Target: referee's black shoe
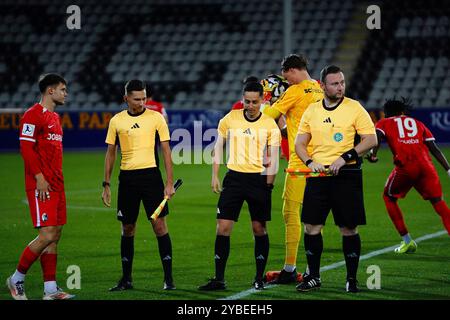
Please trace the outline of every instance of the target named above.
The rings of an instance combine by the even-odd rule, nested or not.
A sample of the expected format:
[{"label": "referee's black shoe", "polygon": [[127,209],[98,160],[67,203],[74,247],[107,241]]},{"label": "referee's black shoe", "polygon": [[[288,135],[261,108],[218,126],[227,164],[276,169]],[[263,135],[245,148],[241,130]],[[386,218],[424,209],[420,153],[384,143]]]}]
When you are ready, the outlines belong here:
[{"label": "referee's black shoe", "polygon": [[296,286],[296,290],[300,292],[305,292],[317,289],[320,289],[321,285],[321,281],[320,278],[316,277],[313,277],[309,275],[305,276],[302,281]]},{"label": "referee's black shoe", "polygon": [[198,290],[207,291],[225,290],[226,288],[225,281],[216,280],[215,278],[211,278],[213,279],[209,279],[209,281],[204,285],[198,287]]},{"label": "referee's black shoe", "polygon": [[164,285],[163,289],[166,290],[175,290],[176,288],[173,282],[173,280],[169,279],[164,281]]},{"label": "referee's black shoe", "polygon": [[355,293],[356,293],[360,291],[357,285],[358,283],[358,281],[357,280],[352,278],[348,278],[346,284],[346,292]]},{"label": "referee's black shoe", "polygon": [[109,289],[109,291],[113,292],[116,291],[122,291],[126,290],[133,289],[132,281],[127,279],[121,278],[117,284],[117,285]]},{"label": "referee's black shoe", "polygon": [[253,283],[253,286],[255,290],[264,290],[264,284],[262,280],[263,279],[255,279]]}]

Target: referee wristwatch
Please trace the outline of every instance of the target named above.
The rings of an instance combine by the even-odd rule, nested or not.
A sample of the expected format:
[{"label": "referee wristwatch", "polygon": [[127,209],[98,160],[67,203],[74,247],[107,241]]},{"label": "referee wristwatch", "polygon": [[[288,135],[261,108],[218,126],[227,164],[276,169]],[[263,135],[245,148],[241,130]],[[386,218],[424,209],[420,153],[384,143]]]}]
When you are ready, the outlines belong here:
[{"label": "referee wristwatch", "polygon": [[110,183],[109,182],[103,181],[102,184],[103,187],[110,186]]}]

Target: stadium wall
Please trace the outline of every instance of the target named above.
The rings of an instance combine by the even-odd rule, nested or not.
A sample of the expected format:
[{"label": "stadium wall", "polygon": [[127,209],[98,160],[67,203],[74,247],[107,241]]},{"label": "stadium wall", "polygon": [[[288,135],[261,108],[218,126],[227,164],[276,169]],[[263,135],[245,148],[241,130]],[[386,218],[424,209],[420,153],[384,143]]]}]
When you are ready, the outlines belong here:
[{"label": "stadium wall", "polygon": [[[211,144],[215,140],[217,124],[226,111],[217,110],[168,110],[170,133],[171,131],[172,146],[180,145],[190,146],[194,148]],[[60,112],[64,135],[64,149],[81,149],[85,150],[105,148],[105,139],[109,121],[116,112],[110,111],[94,111],[72,112]],[[426,124],[433,133],[438,143],[450,143],[450,108],[417,109],[413,111],[412,115]],[[22,113],[12,111],[0,113],[0,152],[17,151],[19,147],[18,133],[19,123]],[[380,110],[369,110],[374,122],[384,116]]]}]

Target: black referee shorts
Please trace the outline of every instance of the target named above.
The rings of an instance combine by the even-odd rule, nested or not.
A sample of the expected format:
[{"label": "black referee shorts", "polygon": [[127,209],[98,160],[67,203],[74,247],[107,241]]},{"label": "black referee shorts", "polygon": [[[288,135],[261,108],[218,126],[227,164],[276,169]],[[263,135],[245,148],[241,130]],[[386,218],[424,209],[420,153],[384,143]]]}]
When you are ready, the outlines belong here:
[{"label": "black referee shorts", "polygon": [[[121,170],[119,176],[118,200],[117,219],[124,224],[134,224],[137,220],[140,208],[141,199],[142,200],[148,219],[150,220],[151,215],[164,198],[164,185],[160,170],[157,168],[146,168],[148,169],[128,170]],[[158,217],[162,217],[168,215],[168,205],[167,203]]]},{"label": "black referee shorts", "polygon": [[229,170],[226,174],[224,179],[220,196],[217,207],[217,219],[233,220],[237,222],[244,200],[248,203],[249,210],[252,221],[258,221],[263,222],[271,220],[271,190],[267,187],[266,176],[262,175],[259,173],[243,173]]},{"label": "black referee shorts", "polygon": [[365,225],[366,221],[363,194],[362,170],[357,167],[351,166],[344,166],[340,171],[339,175],[331,177],[316,177],[307,179],[301,216],[301,222],[313,225],[324,225],[330,210],[332,211],[335,224],[340,227],[346,227],[352,229],[359,225]]}]

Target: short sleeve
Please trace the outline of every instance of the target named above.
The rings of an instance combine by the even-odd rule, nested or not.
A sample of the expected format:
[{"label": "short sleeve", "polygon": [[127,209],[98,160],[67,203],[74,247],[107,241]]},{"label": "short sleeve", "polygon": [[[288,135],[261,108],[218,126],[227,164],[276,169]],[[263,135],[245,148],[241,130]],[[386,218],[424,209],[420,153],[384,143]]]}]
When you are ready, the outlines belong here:
[{"label": "short sleeve", "polygon": [[228,117],[224,117],[219,121],[218,128],[218,133],[221,137],[225,139],[227,138],[228,124]]},{"label": "short sleeve", "polygon": [[156,126],[156,131],[157,129],[160,139],[160,141],[170,141],[170,134],[168,126],[162,114],[158,113],[157,114],[158,118]]},{"label": "short sleeve", "polygon": [[368,112],[359,104],[360,110],[360,111],[357,115],[355,125],[356,132],[360,135],[376,134],[374,124]]},{"label": "short sleeve", "polygon": [[289,110],[290,109],[295,106],[296,103],[299,99],[299,95],[300,91],[295,88],[297,87],[289,87],[272,106],[274,108],[283,114],[286,114]]},{"label": "short sleeve", "polygon": [[435,139],[433,135],[429,129],[421,122],[419,122],[423,128],[423,139],[426,141],[434,141]]},{"label": "short sleeve", "polygon": [[106,139],[105,141],[107,144],[114,145],[116,144],[117,132],[115,121],[115,120],[114,116],[110,121],[109,124]]},{"label": "short sleeve", "polygon": [[311,111],[312,109],[310,106],[305,112],[302,117],[299,125],[297,134],[300,134],[311,133],[310,124]]},{"label": "short sleeve", "polygon": [[281,134],[280,130],[274,121],[273,120],[273,125],[271,125],[268,133],[268,140],[267,144],[270,146],[273,146],[277,147],[281,145]]}]

